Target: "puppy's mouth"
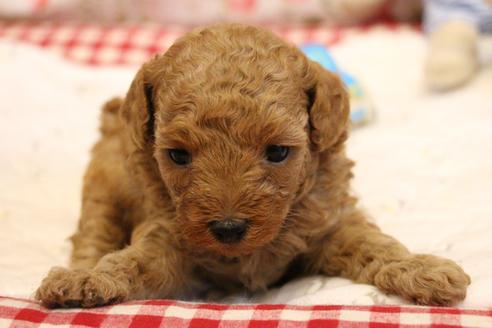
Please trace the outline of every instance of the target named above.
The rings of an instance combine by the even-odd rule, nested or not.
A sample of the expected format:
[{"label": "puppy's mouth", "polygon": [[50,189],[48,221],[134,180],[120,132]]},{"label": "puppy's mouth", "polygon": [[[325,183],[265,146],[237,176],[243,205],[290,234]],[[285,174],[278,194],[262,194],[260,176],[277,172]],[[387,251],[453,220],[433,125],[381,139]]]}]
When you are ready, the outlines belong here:
[{"label": "puppy's mouth", "polygon": [[255,245],[250,243],[246,240],[232,244],[231,243],[227,244],[216,242],[208,247],[208,252],[214,253],[228,259],[238,258],[251,255],[256,251],[261,248],[262,245]]},{"label": "puppy's mouth", "polygon": [[234,257],[247,256],[262,248],[276,238],[283,223],[284,218],[279,217],[229,217],[211,218],[207,220],[203,220],[189,221],[190,216],[183,216],[180,222],[180,234],[185,247],[191,252],[197,254],[215,254],[229,258]]},{"label": "puppy's mouth", "polygon": [[[275,239],[279,232],[278,226],[255,224],[247,220],[246,224],[233,225],[230,230],[222,231],[219,234],[211,232],[209,226],[209,231],[208,235],[210,236],[209,243],[206,247],[208,250],[219,254],[228,258],[246,256],[250,255],[259,249],[260,249]],[[214,225],[215,223],[210,224]]]},{"label": "puppy's mouth", "polygon": [[251,243],[249,233],[251,225],[249,221],[235,220],[222,220],[218,221],[214,220],[208,223],[208,234],[210,237],[210,242],[207,246],[208,250],[219,254],[227,258],[238,257],[248,255],[254,251],[258,246]]}]

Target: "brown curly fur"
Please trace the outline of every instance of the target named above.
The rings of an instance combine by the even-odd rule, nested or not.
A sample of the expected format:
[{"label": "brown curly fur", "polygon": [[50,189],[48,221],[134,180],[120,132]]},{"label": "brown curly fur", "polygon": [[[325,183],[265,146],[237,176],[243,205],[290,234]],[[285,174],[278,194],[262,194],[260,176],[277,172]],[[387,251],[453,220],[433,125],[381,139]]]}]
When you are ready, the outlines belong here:
[{"label": "brown curly fur", "polygon": [[[35,296],[46,305],[66,307],[76,306],[89,307],[132,299],[158,297],[187,297],[191,293],[206,292],[210,286],[228,293],[237,290],[259,291],[277,283],[292,269],[298,273],[336,275],[375,285],[387,293],[396,294],[420,304],[448,305],[464,299],[470,279],[455,262],[430,255],[413,255],[401,244],[367,221],[349,192],[352,162],[345,155],[348,121],[348,97],[338,77],[310,61],[296,48],[263,29],[239,25],[221,25],[194,31],[181,38],[164,54],[145,64],[137,74],[124,101],[116,98],[105,105],[102,115],[102,138],[93,149],[91,162],[85,176],[81,217],[78,230],[72,238],[73,248],[70,269],[54,268],[43,281]],[[222,244],[215,240],[207,229],[208,222],[229,215],[250,218],[251,223],[245,239],[236,244]],[[265,147],[271,144],[291,146],[290,155],[284,163],[274,165],[264,160]],[[179,167],[169,160],[168,148],[185,148],[193,155],[192,163],[186,167]]]}]

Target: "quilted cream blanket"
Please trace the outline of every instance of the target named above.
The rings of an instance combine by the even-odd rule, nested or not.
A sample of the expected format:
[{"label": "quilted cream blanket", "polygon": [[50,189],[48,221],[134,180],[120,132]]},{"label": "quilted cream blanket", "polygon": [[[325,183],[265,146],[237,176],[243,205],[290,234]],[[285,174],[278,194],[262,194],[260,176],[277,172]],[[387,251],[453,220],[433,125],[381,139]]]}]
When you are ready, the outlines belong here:
[{"label": "quilted cream blanket", "polygon": [[[356,162],[353,190],[360,198],[362,204],[384,231],[395,236],[415,252],[425,252],[452,258],[463,266],[473,279],[468,296],[461,307],[492,306],[492,67],[484,67],[475,81],[465,88],[446,94],[430,94],[423,88],[422,71],[426,42],[420,34],[410,30],[396,32],[374,29],[369,32],[350,35],[332,49],[339,63],[362,81],[369,91],[377,108],[377,119],[370,125],[353,131],[349,144],[349,154]],[[51,265],[66,265],[70,248],[67,238],[75,229],[80,205],[81,179],[91,145],[97,137],[99,107],[107,98],[125,93],[137,68],[93,68],[72,64],[35,47],[3,41],[0,45],[0,295],[29,298]],[[308,304],[405,304],[401,299],[384,295],[371,286],[355,284],[342,278],[309,277],[289,283],[281,288],[250,298],[237,294],[233,300],[273,303]],[[490,54],[485,51],[484,62]]]}]

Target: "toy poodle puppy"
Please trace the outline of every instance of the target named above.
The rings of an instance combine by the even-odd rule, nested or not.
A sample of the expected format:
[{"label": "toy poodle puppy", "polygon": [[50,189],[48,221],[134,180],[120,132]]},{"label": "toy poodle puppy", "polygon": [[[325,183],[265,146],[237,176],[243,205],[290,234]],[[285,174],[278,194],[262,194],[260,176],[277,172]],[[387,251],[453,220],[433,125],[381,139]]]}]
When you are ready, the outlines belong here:
[{"label": "toy poodle puppy", "polygon": [[228,294],[240,290],[261,291],[278,282],[293,270],[301,274],[321,274],[346,277],[360,283],[374,284],[384,292],[399,295],[418,304],[449,305],[464,299],[470,279],[460,267],[452,261],[431,255],[412,254],[404,246],[369,222],[350,192],[352,162],[346,157],[344,144],[347,138],[349,107],[347,94],[339,78],[305,57],[301,51],[264,29],[240,25],[220,25],[194,31],[179,39],[165,54],[157,56],[139,70],[125,98],[112,100],[105,105],[102,115],[102,137],[93,149],[91,162],[85,174],[81,216],[78,229],[74,236],[70,269],[54,268],[42,282],[35,297],[48,307],[90,307],[143,298],[179,298],[208,294],[210,290]]}]

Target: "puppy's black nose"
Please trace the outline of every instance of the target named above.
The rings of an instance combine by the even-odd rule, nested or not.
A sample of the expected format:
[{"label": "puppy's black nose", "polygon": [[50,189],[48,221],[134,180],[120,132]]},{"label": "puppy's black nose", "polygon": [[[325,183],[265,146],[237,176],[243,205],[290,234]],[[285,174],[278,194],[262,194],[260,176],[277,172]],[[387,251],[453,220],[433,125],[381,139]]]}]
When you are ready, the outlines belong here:
[{"label": "puppy's black nose", "polygon": [[242,240],[247,230],[248,226],[248,221],[244,219],[231,218],[227,218],[222,220],[215,220],[208,223],[208,227],[214,236],[219,242],[229,244],[236,243]]}]

